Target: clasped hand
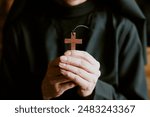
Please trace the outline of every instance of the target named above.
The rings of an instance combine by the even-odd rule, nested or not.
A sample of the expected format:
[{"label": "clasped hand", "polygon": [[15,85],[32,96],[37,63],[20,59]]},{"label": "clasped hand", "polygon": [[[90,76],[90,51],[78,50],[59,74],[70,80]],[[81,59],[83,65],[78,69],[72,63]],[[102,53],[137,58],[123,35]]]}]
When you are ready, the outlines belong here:
[{"label": "clasped hand", "polygon": [[97,81],[100,76],[101,73],[99,69],[100,69],[100,63],[96,60],[88,53],[84,51],[72,50],[68,50],[70,51],[65,52],[63,56],[61,56],[53,61],[49,63],[48,67],[47,72],[44,79],[42,83],[42,90],[44,99],[49,99],[58,97],[64,93],[66,91],[77,86],[79,87],[78,90],[78,94],[83,97],[87,97],[87,96],[91,95],[96,85]]}]

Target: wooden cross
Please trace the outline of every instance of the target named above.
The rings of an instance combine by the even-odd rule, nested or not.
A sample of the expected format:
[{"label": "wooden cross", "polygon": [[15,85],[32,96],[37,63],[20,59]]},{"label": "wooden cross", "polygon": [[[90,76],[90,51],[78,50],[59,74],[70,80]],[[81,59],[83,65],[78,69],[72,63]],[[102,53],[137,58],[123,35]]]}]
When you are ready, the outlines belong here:
[{"label": "wooden cross", "polygon": [[71,50],[76,50],[76,44],[82,44],[82,39],[76,39],[76,34],[77,33],[73,32],[71,34],[71,39],[65,39],[64,42],[65,44],[69,44],[70,42],[71,46]]}]

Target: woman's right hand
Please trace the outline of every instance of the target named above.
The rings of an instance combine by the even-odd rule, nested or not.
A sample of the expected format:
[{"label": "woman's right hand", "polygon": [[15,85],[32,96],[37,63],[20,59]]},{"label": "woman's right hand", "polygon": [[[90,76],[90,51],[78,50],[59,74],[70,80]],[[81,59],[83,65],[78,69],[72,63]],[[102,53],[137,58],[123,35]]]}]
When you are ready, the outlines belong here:
[{"label": "woman's right hand", "polygon": [[60,57],[56,59],[51,62],[49,62],[47,71],[42,83],[42,89],[43,99],[49,99],[58,97],[63,94],[63,93],[69,89],[73,88],[77,85],[75,83],[71,81],[60,73],[60,69],[59,65],[60,61]]}]

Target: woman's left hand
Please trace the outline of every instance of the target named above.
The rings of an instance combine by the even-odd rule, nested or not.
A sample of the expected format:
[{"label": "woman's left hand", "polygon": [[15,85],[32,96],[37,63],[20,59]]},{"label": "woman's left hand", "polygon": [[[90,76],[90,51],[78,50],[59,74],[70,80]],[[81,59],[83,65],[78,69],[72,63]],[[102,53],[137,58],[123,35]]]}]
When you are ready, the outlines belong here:
[{"label": "woman's left hand", "polygon": [[96,60],[88,53],[84,51],[72,50],[66,51],[64,55],[60,57],[60,61],[59,66],[61,69],[61,73],[65,76],[70,80],[77,84],[79,86],[79,90],[78,91],[79,95],[83,97],[87,97],[87,96],[91,95],[101,74],[100,69],[100,63]]}]

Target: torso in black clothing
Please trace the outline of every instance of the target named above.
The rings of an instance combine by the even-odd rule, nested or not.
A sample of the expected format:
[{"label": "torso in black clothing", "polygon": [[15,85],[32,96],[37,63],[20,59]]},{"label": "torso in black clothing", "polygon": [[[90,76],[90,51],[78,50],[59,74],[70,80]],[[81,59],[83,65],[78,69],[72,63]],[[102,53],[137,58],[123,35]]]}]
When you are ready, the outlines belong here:
[{"label": "torso in black clothing", "polygon": [[70,7],[62,7],[62,10],[60,11],[62,15],[59,15],[61,16],[63,15],[63,17],[61,17],[60,18],[58,13],[58,17],[55,19],[57,26],[58,30],[59,30],[62,37],[60,41],[64,47],[65,51],[69,49],[70,49],[70,44],[64,44],[64,39],[67,38],[71,38],[71,33],[74,31],[76,34],[76,38],[78,39],[82,39],[82,44],[78,44],[76,45],[76,49],[81,50],[85,50],[88,42],[89,41],[90,31],[90,24],[92,13],[93,10],[94,12],[94,4],[90,1],[88,1],[84,3],[76,6]]},{"label": "torso in black clothing", "polygon": [[[96,60],[100,62],[101,66],[101,76],[97,83],[96,87],[93,93],[94,98],[90,99],[146,99],[146,85],[144,77],[144,68],[141,48],[141,43],[135,25],[129,20],[121,16],[122,14],[118,15],[114,12],[113,12],[111,8],[98,6],[94,7],[92,2],[88,1],[78,6],[72,7],[59,7],[55,5],[53,11],[51,5],[52,4],[46,4],[50,7],[44,7],[45,3],[43,7],[40,8],[26,11],[27,9],[13,20],[9,21],[4,31],[3,53],[2,62],[0,69],[0,76],[1,80],[0,91],[3,96],[0,98],[21,99],[42,99],[41,86],[42,81],[46,73],[48,64],[51,61],[64,54],[64,52],[68,49],[68,45],[64,44],[64,38],[70,38],[72,30],[76,29],[75,31],[77,34],[77,38],[83,39],[83,44],[76,45],[78,50],[84,50],[93,56]],[[76,88],[67,91],[57,99],[83,99],[77,93]],[[81,26],[77,28],[79,25],[83,25],[89,28],[84,28]],[[142,34],[143,30],[141,27],[141,30],[137,30]],[[34,6],[30,5],[31,9]],[[131,0],[124,0],[129,2]],[[21,89],[21,91],[17,89]]]},{"label": "torso in black clothing", "polygon": [[[61,13],[60,17],[58,13],[58,15],[56,15],[56,19],[55,20],[57,28],[58,31],[61,36],[61,38],[59,38],[59,42],[61,42],[60,49],[65,51],[70,49],[70,44],[66,44],[64,43],[64,39],[69,38],[71,38],[71,33],[74,32],[76,33],[76,38],[78,39],[82,39],[82,44],[78,44],[76,45],[76,49],[81,50],[86,50],[86,47],[88,43],[90,36],[90,23],[92,14],[95,9],[95,8],[94,4],[90,1],[88,1],[84,3],[76,6],[70,7],[62,7]],[[66,91],[63,95],[57,98],[58,99],[82,99],[81,97],[76,94],[78,86],[76,88]]]}]

